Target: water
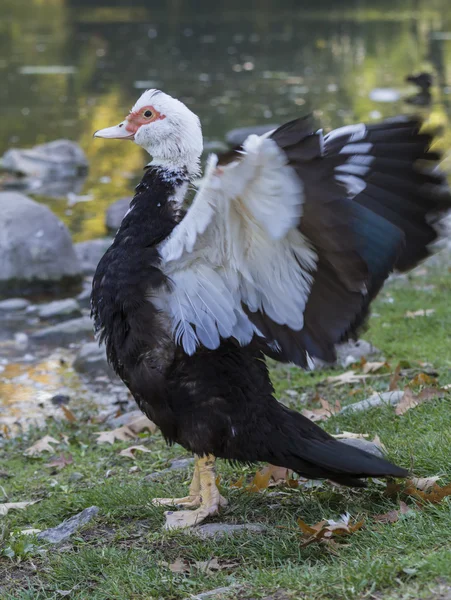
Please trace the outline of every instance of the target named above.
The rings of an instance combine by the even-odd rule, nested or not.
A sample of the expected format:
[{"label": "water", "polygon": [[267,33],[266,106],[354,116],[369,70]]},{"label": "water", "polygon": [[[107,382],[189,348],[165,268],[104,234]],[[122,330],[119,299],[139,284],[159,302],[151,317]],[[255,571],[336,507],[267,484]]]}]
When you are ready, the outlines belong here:
[{"label": "water", "polygon": [[[184,100],[202,119],[206,140],[222,140],[227,131],[238,126],[282,121],[313,111],[320,125],[327,128],[359,120],[372,120],[399,113],[426,112],[449,133],[451,86],[451,11],[448,0],[307,1],[265,0],[244,3],[231,0],[222,6],[205,0],[180,0],[120,2],[87,0],[3,0],[0,9],[0,108],[0,153],[11,147],[25,147],[62,137],[78,141],[90,160],[90,173],[80,193],[89,199],[72,205],[74,200],[36,198],[47,203],[68,224],[76,241],[103,236],[105,207],[119,197],[130,195],[147,159],[143,152],[131,142],[92,140],[93,131],[122,121],[138,95],[148,87],[157,87]],[[415,91],[404,82],[405,75],[425,68],[433,70],[438,76],[431,110],[407,106],[402,97]],[[373,88],[392,88],[395,101],[381,102],[370,99]]]}]

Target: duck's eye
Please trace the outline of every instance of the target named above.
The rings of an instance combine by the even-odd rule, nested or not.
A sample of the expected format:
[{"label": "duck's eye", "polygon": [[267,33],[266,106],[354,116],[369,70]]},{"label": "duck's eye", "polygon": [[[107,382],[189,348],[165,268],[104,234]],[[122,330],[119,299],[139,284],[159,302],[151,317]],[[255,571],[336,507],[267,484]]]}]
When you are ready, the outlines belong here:
[{"label": "duck's eye", "polygon": [[153,116],[153,114],[151,110],[146,110],[143,114],[143,115],[145,118],[149,118]]}]

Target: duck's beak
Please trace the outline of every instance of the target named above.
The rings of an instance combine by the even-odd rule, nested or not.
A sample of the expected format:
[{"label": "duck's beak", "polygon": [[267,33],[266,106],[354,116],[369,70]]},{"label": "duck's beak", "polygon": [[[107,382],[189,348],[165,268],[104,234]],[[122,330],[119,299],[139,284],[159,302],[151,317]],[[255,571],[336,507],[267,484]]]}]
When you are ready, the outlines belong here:
[{"label": "duck's beak", "polygon": [[94,137],[110,139],[125,139],[134,140],[134,132],[127,129],[127,122],[126,120],[121,123],[115,126],[110,127],[99,130],[94,133]]}]

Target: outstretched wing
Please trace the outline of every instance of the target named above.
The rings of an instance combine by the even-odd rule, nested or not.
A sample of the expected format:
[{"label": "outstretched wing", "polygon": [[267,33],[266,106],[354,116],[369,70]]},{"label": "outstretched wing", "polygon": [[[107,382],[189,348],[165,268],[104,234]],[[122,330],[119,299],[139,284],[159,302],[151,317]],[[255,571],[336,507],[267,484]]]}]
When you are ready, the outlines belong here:
[{"label": "outstretched wing", "polygon": [[260,312],[279,325],[298,332],[304,327],[303,314],[313,279],[316,261],[316,254],[298,228],[302,215],[304,196],[301,182],[289,164],[286,156],[274,140],[251,135],[245,143],[240,159],[224,167],[217,167],[216,157],[210,157],[203,182],[187,214],[160,249],[164,271],[173,283],[166,296],[151,300],[171,315],[175,338],[189,355],[194,353],[199,343],[211,349],[218,348],[221,338],[235,337],[241,345],[249,343],[255,334],[260,333],[247,314]]}]

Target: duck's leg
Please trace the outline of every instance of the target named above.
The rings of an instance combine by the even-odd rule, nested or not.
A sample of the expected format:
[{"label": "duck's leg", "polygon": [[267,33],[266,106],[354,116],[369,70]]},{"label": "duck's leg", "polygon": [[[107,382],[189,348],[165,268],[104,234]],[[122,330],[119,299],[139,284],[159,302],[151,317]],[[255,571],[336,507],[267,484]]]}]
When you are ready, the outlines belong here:
[{"label": "duck's leg", "polygon": [[[217,514],[221,506],[225,506],[228,502],[220,494],[216,484],[215,463],[215,458],[211,454],[204,457],[198,457],[196,463],[200,488],[200,496],[196,510],[186,511],[165,511],[166,520],[165,529],[172,529],[190,527],[198,524],[210,516]],[[195,504],[182,503],[186,506],[196,506]],[[190,487],[190,494],[192,490]]]},{"label": "duck's leg", "polygon": [[152,504],[161,505],[177,506],[179,505],[194,508],[200,506],[201,502],[200,489],[200,479],[198,463],[198,458],[196,457],[192,482],[191,482],[188,496],[179,498],[156,498],[152,500]]}]

